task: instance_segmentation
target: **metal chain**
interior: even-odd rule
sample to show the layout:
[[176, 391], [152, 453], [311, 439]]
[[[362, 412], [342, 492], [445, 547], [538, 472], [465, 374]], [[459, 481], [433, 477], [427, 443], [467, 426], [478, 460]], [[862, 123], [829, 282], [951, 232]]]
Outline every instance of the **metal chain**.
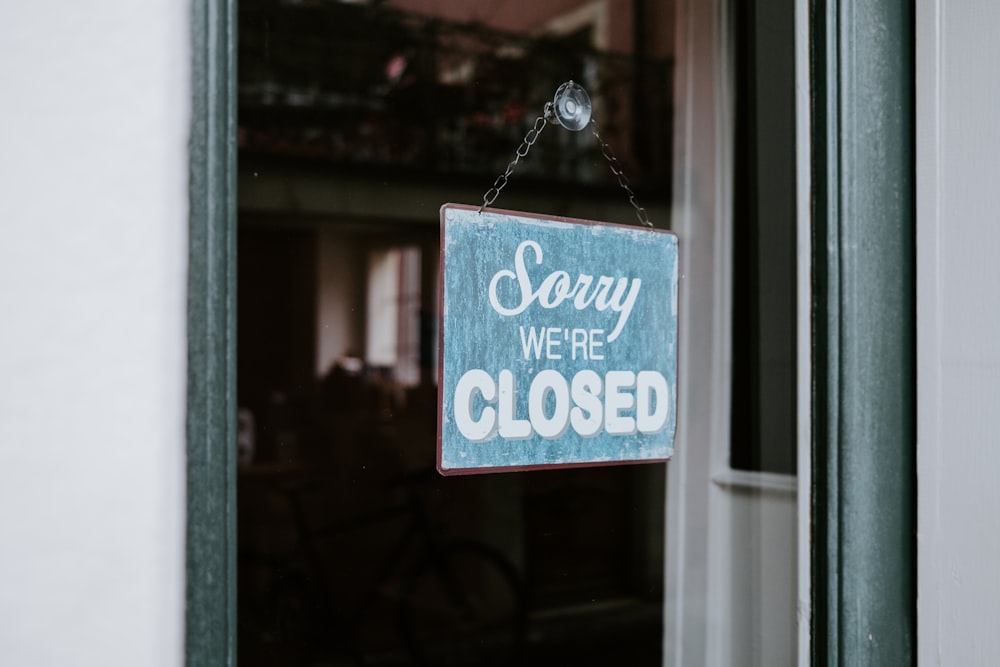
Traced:
[[482, 204], [478, 212], [480, 213], [494, 202], [501, 191], [506, 185], [520, 159], [525, 157], [538, 138], [547, 123], [546, 117], [552, 104], [547, 102], [543, 115], [538, 117], [533, 126], [528, 132], [517, 149], [514, 158], [507, 166], [506, 170], [495, 181], [492, 187], [485, 193]]
[[649, 219], [645, 209], [638, 204], [634, 191], [631, 189], [629, 181], [622, 170], [617, 159], [608, 144], [604, 142], [598, 131], [596, 121], [592, 118], [590, 122], [592, 132], [600, 144], [603, 155], [609, 163], [612, 173], [616, 176], [618, 183], [627, 194], [629, 203], [635, 208], [637, 218], [642, 225], [653, 229], [653, 224]]
[[[538, 138], [547, 123], [547, 119], [552, 115], [552, 103], [548, 102], [545, 107], [542, 115], [537, 118], [533, 126], [528, 132], [515, 152], [515, 157], [507, 166], [505, 171], [496, 179], [492, 187], [485, 193], [482, 204], [479, 209], [479, 213], [492, 204], [506, 185], [520, 159], [525, 157]], [[629, 182], [612, 150], [599, 134], [595, 119], [590, 119], [591, 129], [600, 146], [601, 150], [620, 186], [628, 196], [628, 201], [636, 211], [636, 215], [640, 224], [653, 229], [653, 224], [649, 219], [645, 209], [639, 205]]]

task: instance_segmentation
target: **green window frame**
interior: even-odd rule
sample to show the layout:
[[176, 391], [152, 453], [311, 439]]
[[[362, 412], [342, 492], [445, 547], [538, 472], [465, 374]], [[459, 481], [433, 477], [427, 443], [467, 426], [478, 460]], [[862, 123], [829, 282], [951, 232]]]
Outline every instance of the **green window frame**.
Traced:
[[235, 443], [236, 293], [236, 187], [235, 0], [197, 0], [191, 3], [192, 53], [189, 219], [187, 440], [187, 506], [185, 660], [187, 666], [235, 665], [236, 613]]
[[915, 564], [915, 367], [914, 18], [911, 3], [886, 0], [811, 0], [813, 296], [813, 333], [812, 664], [817, 665], [907, 665], [915, 663], [916, 605]]
[[[883, 0], [811, 0], [813, 240], [813, 409], [812, 662], [817, 665], [860, 664], [912, 664], [915, 659], [915, 351], [913, 10], [910, 4]], [[205, 0], [192, 3], [192, 88], [188, 332], [186, 665], [235, 665], [235, 412], [236, 173], [235, 0]]]

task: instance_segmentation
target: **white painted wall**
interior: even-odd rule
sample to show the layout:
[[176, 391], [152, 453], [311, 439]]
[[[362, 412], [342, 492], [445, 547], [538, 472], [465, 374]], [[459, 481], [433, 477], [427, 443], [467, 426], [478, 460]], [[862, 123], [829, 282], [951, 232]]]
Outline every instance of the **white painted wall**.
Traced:
[[3, 3], [0, 7], [0, 309], [0, 663], [7, 665], [179, 665], [183, 661], [185, 312], [189, 99], [189, 10], [186, 2], [102, 0], [84, 3]]
[[994, 665], [1000, 660], [1000, 479], [1000, 215], [996, 199], [1000, 177], [1000, 78], [997, 74], [1000, 52], [995, 26], [1000, 25], [1000, 4], [987, 0], [960, 2], [917, 0], [917, 107], [918, 515], [918, 660], [921, 665]]

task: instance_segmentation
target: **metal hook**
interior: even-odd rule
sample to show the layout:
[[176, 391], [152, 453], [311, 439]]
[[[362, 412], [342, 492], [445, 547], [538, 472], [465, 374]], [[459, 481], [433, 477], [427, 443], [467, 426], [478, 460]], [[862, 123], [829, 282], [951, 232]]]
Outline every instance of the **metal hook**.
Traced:
[[551, 110], [555, 121], [564, 128], [574, 131], [579, 131], [585, 128], [591, 120], [592, 104], [590, 97], [583, 87], [570, 80], [558, 88], [551, 103]]

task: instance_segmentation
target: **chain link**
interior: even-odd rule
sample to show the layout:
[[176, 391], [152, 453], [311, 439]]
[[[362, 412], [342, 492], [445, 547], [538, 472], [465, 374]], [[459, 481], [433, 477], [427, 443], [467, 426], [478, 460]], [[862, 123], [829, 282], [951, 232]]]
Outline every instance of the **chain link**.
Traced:
[[528, 132], [515, 152], [515, 157], [507, 166], [506, 170], [495, 181], [492, 187], [485, 193], [482, 204], [478, 212], [480, 213], [494, 202], [501, 191], [506, 185], [520, 159], [526, 156], [538, 138], [547, 123], [545, 116], [548, 112], [550, 102], [545, 109], [545, 114], [537, 118], [533, 126]]
[[[506, 185], [520, 159], [527, 156], [530, 149], [537, 140], [552, 113], [551, 102], [546, 104], [543, 115], [538, 117], [533, 126], [528, 132], [515, 152], [515, 157], [507, 166], [505, 171], [496, 179], [492, 187], [485, 193], [482, 204], [479, 209], [479, 213], [492, 204]], [[621, 188], [627, 193], [629, 203], [635, 208], [637, 218], [640, 224], [653, 229], [653, 224], [649, 219], [645, 209], [638, 204], [636, 196], [618, 161], [609, 145], [605, 143], [598, 131], [596, 121], [592, 118], [590, 122], [592, 132], [599, 144], [603, 155], [608, 162], [611, 170]]]
[[645, 209], [638, 204], [635, 193], [631, 188], [629, 181], [622, 170], [617, 159], [608, 144], [604, 142], [598, 131], [596, 121], [592, 118], [590, 122], [592, 132], [600, 144], [603, 155], [609, 163], [611, 171], [617, 179], [618, 183], [628, 196], [629, 203], [635, 208], [637, 218], [642, 225], [653, 229], [653, 224], [649, 219]]

